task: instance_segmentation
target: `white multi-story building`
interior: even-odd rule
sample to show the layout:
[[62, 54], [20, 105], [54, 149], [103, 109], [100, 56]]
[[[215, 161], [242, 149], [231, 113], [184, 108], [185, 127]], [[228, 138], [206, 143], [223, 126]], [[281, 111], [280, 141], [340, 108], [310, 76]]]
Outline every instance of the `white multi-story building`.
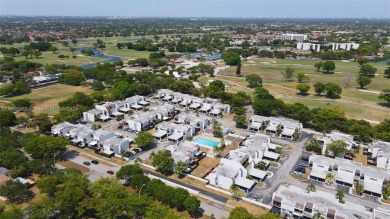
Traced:
[[331, 47], [332, 45], [332, 50], [335, 51], [341, 50], [350, 51], [352, 49], [356, 50], [357, 49], [359, 48], [359, 44], [355, 43], [330, 43]]
[[377, 141], [373, 141], [368, 147], [367, 151], [367, 155], [369, 159], [369, 162], [371, 159], [376, 166], [385, 170], [390, 170], [390, 142]]
[[377, 169], [369, 167], [364, 166], [360, 163], [340, 158], [332, 158], [316, 155], [312, 155], [309, 159], [309, 167], [311, 168], [310, 177], [311, 179], [323, 182], [325, 182], [328, 174], [333, 174], [335, 177], [335, 183], [341, 185], [349, 187], [354, 187], [354, 182], [358, 181], [363, 184], [364, 189], [364, 193], [370, 195], [378, 197], [382, 197], [382, 191], [385, 181], [390, 180], [390, 172], [385, 171], [381, 171]]
[[153, 112], [142, 112], [139, 114], [133, 114], [126, 122], [131, 130], [138, 132], [144, 131], [150, 128], [152, 125], [157, 123], [158, 116], [157, 113]]
[[298, 42], [302, 42], [308, 39], [308, 35], [304, 34], [282, 34], [282, 37], [281, 38], [283, 41], [288, 40], [296, 40]]
[[100, 146], [106, 154], [114, 153], [117, 155], [121, 155], [121, 153], [127, 150], [132, 142], [133, 142], [133, 139], [125, 138], [119, 138], [115, 136], [112, 137], [107, 139], [106, 139], [100, 142]]
[[299, 134], [302, 132], [303, 126], [301, 123], [291, 120], [284, 119], [280, 118], [270, 117], [265, 117], [256, 115], [252, 115], [248, 127], [250, 130], [259, 131], [262, 127], [265, 128], [265, 133], [276, 134], [279, 127], [282, 131], [280, 134], [281, 137], [292, 139], [295, 132]]
[[165, 150], [167, 150], [171, 152], [172, 157], [174, 160], [174, 167], [177, 163], [179, 162], [183, 162], [189, 165], [193, 162], [195, 157], [200, 156], [203, 152], [201, 151], [199, 146], [193, 143], [188, 141], [184, 141], [178, 145], [175, 144], [165, 147]]
[[[288, 215], [294, 218], [313, 218], [315, 213], [320, 212], [324, 218], [341, 219], [364, 219], [381, 218], [379, 217], [373, 217], [374, 213], [370, 211], [363, 205], [357, 203], [347, 202], [343, 204], [336, 199], [334, 193], [331, 193], [320, 190], [308, 193], [305, 188], [298, 187], [293, 185], [280, 185], [276, 192], [273, 193], [272, 198], [272, 207], [271, 211], [284, 215]], [[373, 209], [374, 212], [377, 209]]]
[[327, 148], [328, 145], [336, 141], [342, 141], [346, 143], [347, 145], [347, 149], [350, 150], [353, 148], [357, 148], [358, 147], [358, 143], [355, 142], [353, 136], [347, 134], [336, 132], [332, 132], [331, 134], [317, 138], [317, 141], [322, 144], [322, 154], [326, 154]]
[[211, 122], [209, 118], [201, 114], [197, 116], [191, 113], [180, 113], [174, 117], [174, 123], [179, 124], [183, 124], [190, 125], [194, 127], [195, 127], [196, 131], [204, 130]]

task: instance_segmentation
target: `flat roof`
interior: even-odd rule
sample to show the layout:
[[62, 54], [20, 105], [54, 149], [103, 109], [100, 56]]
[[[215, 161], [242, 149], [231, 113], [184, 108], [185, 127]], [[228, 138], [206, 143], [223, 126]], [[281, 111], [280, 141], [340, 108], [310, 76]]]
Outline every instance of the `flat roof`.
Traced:
[[365, 206], [359, 204], [346, 201], [346, 203], [344, 204], [339, 203], [338, 199], [336, 199], [334, 193], [325, 192], [325, 191], [318, 189], [314, 192], [307, 193], [306, 188], [301, 188], [296, 186], [290, 185], [281, 185], [278, 189], [273, 195], [281, 198], [282, 208], [284, 204], [285, 205], [290, 206], [294, 206], [298, 203], [303, 204], [309, 203], [313, 205], [313, 211], [317, 210], [321, 212], [326, 214], [329, 210], [335, 212], [336, 216], [344, 217], [350, 219], [371, 219], [371, 212], [366, 210]]
[[241, 187], [248, 189], [252, 188], [255, 183], [255, 182], [244, 177], [239, 177], [235, 180], [235, 184]]

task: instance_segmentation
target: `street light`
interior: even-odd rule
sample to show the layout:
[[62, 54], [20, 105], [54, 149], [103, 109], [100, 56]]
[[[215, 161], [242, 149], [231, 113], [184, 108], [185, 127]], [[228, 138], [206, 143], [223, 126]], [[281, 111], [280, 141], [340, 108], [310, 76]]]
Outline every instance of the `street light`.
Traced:
[[138, 193], [139, 193], [139, 198], [140, 196], [140, 195], [142, 188], [146, 185], [144, 184], [143, 184], [140, 189]]

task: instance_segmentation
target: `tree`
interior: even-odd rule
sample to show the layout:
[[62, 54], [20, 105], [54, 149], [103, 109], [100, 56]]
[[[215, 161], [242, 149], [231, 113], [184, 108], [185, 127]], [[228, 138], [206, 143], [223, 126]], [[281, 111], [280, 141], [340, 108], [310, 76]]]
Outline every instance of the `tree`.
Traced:
[[241, 74], [241, 60], [237, 66], [235, 74], [236, 72], [236, 76], [240, 76]]
[[325, 180], [325, 181], [327, 185], [332, 186], [334, 183], [336, 179], [334, 174], [332, 173], [327, 173]]
[[31, 100], [27, 98], [21, 98], [23, 99], [19, 99], [15, 100], [12, 102], [15, 107], [20, 108], [27, 108], [25, 110], [21, 110], [23, 111], [27, 110], [28, 107], [29, 109], [32, 105]]
[[105, 87], [101, 81], [95, 80], [94, 80], [91, 85], [92, 89], [96, 91], [100, 91], [105, 89]]
[[356, 193], [359, 195], [362, 195], [364, 191], [364, 184], [358, 181], [356, 181], [355, 186]]
[[294, 70], [295, 72], [294, 68], [293, 68], [290, 66], [289, 66], [285, 68], [283, 72], [281, 72], [282, 76], [284, 77], [286, 81], [291, 81], [291, 79], [292, 79], [294, 75]]
[[222, 81], [218, 80], [211, 82], [208, 86], [204, 88], [203, 92], [206, 97], [217, 98], [221, 98], [222, 96], [225, 92], [225, 86]]
[[48, 49], [54, 54], [58, 51], [58, 48], [54, 46], [52, 46]]
[[298, 91], [299, 89], [300, 94], [303, 95], [307, 95], [307, 94], [310, 89], [310, 85], [305, 83], [301, 84], [298, 84], [296, 87]]
[[347, 148], [348, 146], [349, 145], [342, 140], [337, 140], [327, 145], [326, 148], [327, 152], [328, 151], [332, 153], [329, 155], [334, 155], [332, 156], [337, 157], [347, 152], [348, 150]]
[[76, 49], [72, 47], [70, 47], [69, 50], [72, 54], [76, 51]]
[[313, 192], [317, 191], [316, 190], [316, 188], [314, 184], [313, 183], [309, 183], [306, 190], [308, 193]]
[[325, 70], [328, 75], [331, 71], [335, 70], [336, 66], [334, 61], [327, 61], [325, 62], [324, 62], [322, 66], [323, 70]]
[[157, 168], [157, 170], [164, 174], [165, 175], [172, 173], [174, 163], [174, 159], [172, 158], [171, 153], [170, 151], [165, 150], [163, 151], [159, 151], [155, 154], [152, 157], [152, 162], [153, 166]]
[[219, 122], [215, 120], [213, 122], [213, 133], [214, 137], [221, 138], [223, 137], [223, 131]]
[[[382, 91], [378, 97], [380, 99], [382, 99], [386, 101], [389, 106], [390, 104], [390, 89], [386, 89], [382, 90]], [[1, 119], [1, 115], [0, 117]], [[0, 123], [1, 125], [1, 121]]]
[[85, 79], [82, 74], [74, 73], [68, 72], [70, 73], [63, 74], [59, 76], [58, 81], [60, 83], [66, 84], [68, 85], [79, 86]]
[[62, 44], [63, 46], [67, 47], [69, 44], [69, 42], [67, 41], [63, 41]]
[[53, 157], [59, 153], [65, 152], [66, 150], [66, 146], [69, 143], [67, 139], [63, 137], [41, 136], [36, 136], [31, 139], [27, 142], [25, 143], [24, 148], [26, 152], [31, 154], [33, 158], [48, 158], [53, 159]]
[[390, 184], [389, 183], [385, 186], [384, 186], [382, 191], [384, 199], [388, 199], [390, 196]]
[[185, 209], [187, 210], [189, 214], [195, 217], [198, 214], [200, 205], [200, 200], [197, 198], [193, 196], [190, 196], [185, 199], [184, 204]]
[[8, 180], [4, 185], [0, 187], [0, 196], [3, 196], [7, 198], [7, 202], [13, 204], [13, 203], [18, 204], [20, 204], [29, 201], [34, 197], [34, 193], [31, 191], [24, 185], [18, 181], [10, 180]]
[[251, 74], [246, 76], [246, 82], [247, 82], [249, 87], [254, 88], [259, 87], [257, 86], [262, 86], [262, 79], [259, 75], [255, 74]]
[[325, 90], [325, 85], [323, 83], [319, 82], [318, 82], [314, 84], [314, 88], [316, 93], [318, 94], [316, 95], [321, 95]]
[[230, 192], [234, 198], [237, 198], [239, 195], [240, 190], [238, 185], [234, 184], [233, 183], [230, 187]]
[[359, 71], [359, 73], [363, 76], [367, 76], [371, 77], [375, 76], [375, 74], [377, 70], [378, 69], [368, 64], [363, 64], [365, 65], [362, 65]]
[[45, 67], [45, 71], [50, 74], [53, 74], [57, 72], [58, 71], [56, 66], [52, 64], [47, 64]]
[[79, 42], [75, 39], [72, 39], [72, 44], [75, 45]]
[[384, 77], [386, 78], [390, 78], [390, 68], [386, 68], [384, 72]]
[[339, 189], [338, 188], [336, 195], [336, 196], [339, 200], [340, 204], [341, 203], [343, 202], [344, 194], [343, 190]]
[[319, 72], [323, 65], [323, 62], [317, 62], [319, 63], [315, 63], [314, 66], [317, 70]]
[[261, 161], [255, 166], [261, 170], [266, 170], [268, 166], [268, 164], [266, 162], [262, 161]]
[[368, 59], [363, 57], [359, 57], [357, 60], [357, 61], [359, 64], [361, 66], [367, 63], [368, 63], [369, 60]]
[[180, 211], [184, 210], [185, 208], [184, 203], [186, 199], [190, 196], [189, 192], [185, 189], [181, 188], [176, 188], [174, 192], [174, 198], [172, 199], [172, 203], [174, 207], [175, 207]]
[[144, 131], [145, 132], [140, 132], [134, 140], [136, 144], [140, 147], [144, 149], [150, 147], [154, 141], [154, 136], [148, 132]]
[[313, 215], [313, 218], [311, 219], [325, 219], [324, 214], [320, 211], [318, 210], [317, 209]]
[[8, 110], [0, 110], [0, 125], [1, 127], [10, 126], [14, 124], [16, 120], [16, 116], [15, 115], [12, 111]]
[[366, 86], [370, 84], [372, 81], [370, 77], [360, 75], [357, 79], [357, 83], [358, 83], [361, 89], [362, 89]]
[[308, 75], [307, 77], [303, 72], [298, 72], [297, 75], [297, 79], [299, 83], [301, 83], [305, 81], [308, 81], [309, 79]]
[[254, 219], [255, 217], [251, 214], [250, 214], [246, 208], [242, 207], [237, 207], [235, 208], [230, 212], [229, 219]]
[[124, 166], [122, 166], [118, 172], [116, 174], [117, 179], [123, 179], [129, 181], [134, 175], [143, 174], [143, 172], [139, 165], [126, 165]]
[[229, 65], [238, 65], [240, 62], [240, 54], [237, 52], [233, 50], [229, 50], [225, 51], [222, 55], [222, 58], [228, 66]]
[[234, 116], [234, 120], [236, 123], [236, 128], [240, 128], [245, 129], [247, 128], [247, 120], [245, 115], [236, 115]]
[[314, 109], [312, 111], [313, 116], [312, 120], [312, 124], [320, 130], [324, 132], [326, 132], [334, 128], [338, 128], [346, 119], [345, 116], [344, 111], [336, 107], [328, 107], [330, 108]]
[[342, 92], [342, 87], [337, 84], [333, 83], [327, 83], [326, 85], [325, 83], [325, 88], [326, 96], [330, 98], [335, 98], [339, 97], [339, 96]]
[[179, 161], [180, 162], [176, 163], [175, 168], [175, 173], [179, 175], [182, 175], [183, 171], [185, 171], [188, 167], [188, 166], [185, 162]]

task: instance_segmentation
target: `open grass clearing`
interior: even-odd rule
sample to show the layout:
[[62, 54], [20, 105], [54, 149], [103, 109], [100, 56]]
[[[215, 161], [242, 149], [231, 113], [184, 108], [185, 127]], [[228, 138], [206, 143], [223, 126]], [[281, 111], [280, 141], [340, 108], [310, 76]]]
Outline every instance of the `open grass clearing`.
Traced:
[[29, 94], [6, 98], [7, 97], [0, 97], [0, 101], [7, 101], [11, 102], [15, 100], [20, 99], [27, 98], [31, 100], [35, 108], [34, 108], [33, 112], [38, 114], [39, 113], [48, 113], [49, 115], [53, 115], [58, 113], [58, 103], [64, 100], [69, 98], [76, 92], [82, 92], [88, 94], [94, 92], [89, 88], [85, 86], [73, 86], [61, 84], [56, 84], [49, 86], [35, 89]]
[[219, 164], [219, 160], [214, 158], [211, 158], [206, 156], [199, 162], [199, 166], [194, 170], [193, 170], [191, 174], [198, 177], [202, 178], [206, 176], [204, 175], [207, 175], [208, 171], [212, 170], [211, 169]]

